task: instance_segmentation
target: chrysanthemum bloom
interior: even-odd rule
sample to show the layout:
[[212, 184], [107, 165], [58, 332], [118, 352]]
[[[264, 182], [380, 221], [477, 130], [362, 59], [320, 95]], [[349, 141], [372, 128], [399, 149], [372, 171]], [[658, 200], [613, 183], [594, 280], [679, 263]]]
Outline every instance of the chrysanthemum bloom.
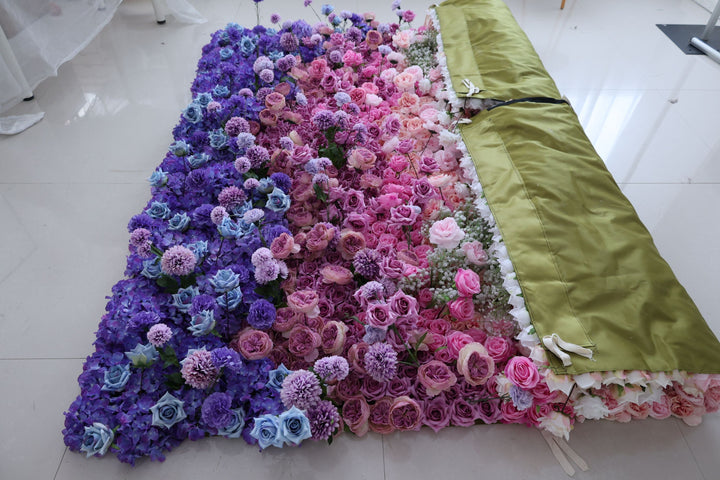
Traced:
[[356, 253], [353, 263], [356, 272], [366, 278], [371, 279], [376, 277], [380, 271], [380, 263], [382, 259], [379, 253], [374, 250], [365, 248]]
[[244, 191], [235, 186], [230, 186], [223, 189], [218, 196], [218, 200], [221, 206], [227, 209], [240, 205], [246, 200], [247, 196]]
[[212, 223], [216, 225], [220, 225], [225, 217], [228, 217], [229, 215], [227, 211], [223, 206], [217, 206], [212, 209], [210, 216]]
[[152, 326], [149, 330], [147, 334], [147, 339], [153, 346], [157, 348], [161, 347], [168, 341], [172, 338], [172, 331], [165, 323], [159, 323]]
[[281, 398], [286, 408], [294, 406], [301, 409], [306, 409], [313, 406], [320, 401], [320, 397], [322, 390], [318, 379], [316, 375], [306, 370], [298, 370], [287, 376], [283, 382], [281, 393]]
[[161, 268], [164, 273], [170, 275], [177, 275], [182, 276], [190, 274], [195, 269], [196, 263], [196, 259], [194, 253], [189, 249], [183, 246], [175, 245], [177, 246], [170, 247], [163, 255], [161, 261]]
[[349, 374], [349, 365], [346, 359], [342, 357], [334, 355], [335, 356], [325, 357], [317, 360], [314, 365], [314, 371], [326, 382], [338, 381], [344, 379]]
[[385, 382], [391, 379], [396, 375], [397, 369], [397, 353], [388, 343], [376, 343], [369, 346], [368, 350], [363, 359], [366, 372], [374, 379], [379, 382]]
[[213, 362], [211, 352], [204, 350], [196, 350], [189, 355], [183, 360], [182, 365], [181, 374], [187, 384], [194, 388], [201, 389], [206, 389], [213, 385], [219, 375], [219, 371]]
[[310, 422], [312, 437], [315, 440], [326, 440], [339, 428], [340, 422], [340, 415], [336, 407], [329, 401], [325, 400], [319, 402], [307, 411], [307, 415]]

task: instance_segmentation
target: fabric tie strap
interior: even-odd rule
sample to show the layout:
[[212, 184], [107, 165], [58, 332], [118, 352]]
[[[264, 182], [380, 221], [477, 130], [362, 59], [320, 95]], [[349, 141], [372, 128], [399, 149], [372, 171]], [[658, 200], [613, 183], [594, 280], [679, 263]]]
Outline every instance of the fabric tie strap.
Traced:
[[467, 96], [471, 96], [475, 94], [480, 92], [480, 89], [473, 84], [474, 83], [467, 78], [463, 80], [463, 84], [468, 90]]
[[567, 443], [563, 438], [555, 436], [546, 431], [542, 431], [541, 434], [550, 448], [553, 454], [565, 472], [568, 476], [572, 476], [576, 473], [573, 467], [566, 455], [583, 471], [587, 471], [589, 468], [587, 464]]
[[563, 365], [567, 367], [572, 364], [571, 358], [566, 352], [574, 353], [583, 357], [590, 359], [592, 359], [593, 353], [591, 350], [572, 343], [567, 342], [561, 339], [557, 334], [553, 333], [554, 334], [544, 336], [542, 340], [545, 347], [562, 361]]

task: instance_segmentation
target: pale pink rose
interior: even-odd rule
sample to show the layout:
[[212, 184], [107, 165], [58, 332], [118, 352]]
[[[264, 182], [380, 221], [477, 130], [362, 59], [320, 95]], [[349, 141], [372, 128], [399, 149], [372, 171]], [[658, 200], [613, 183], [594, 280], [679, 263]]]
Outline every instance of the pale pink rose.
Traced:
[[432, 360], [420, 366], [417, 373], [417, 377], [421, 384], [425, 386], [425, 389], [429, 397], [433, 397], [437, 395], [441, 392], [449, 389], [457, 383], [457, 377], [446, 364], [436, 360]]
[[299, 252], [301, 246], [295, 244], [293, 236], [284, 232], [271, 242], [270, 250], [274, 258], [279, 259], [285, 259], [291, 254]]
[[393, 82], [401, 91], [413, 91], [415, 86], [416, 81], [415, 77], [412, 73], [406, 72], [402, 72], [394, 77]]
[[650, 417], [660, 420], [667, 418], [671, 415], [670, 404], [670, 400], [666, 395], [662, 395], [659, 402], [654, 402], [652, 405], [649, 413]]
[[459, 268], [455, 276], [455, 282], [459, 295], [464, 296], [471, 296], [480, 292], [481, 290], [481, 283], [479, 275], [472, 270]]
[[348, 328], [346, 324], [336, 321], [328, 321], [323, 327], [321, 333], [321, 345], [325, 353], [332, 355], [337, 355], [341, 353], [344, 347], [346, 339], [346, 335]]
[[412, 109], [419, 104], [419, 97], [414, 93], [405, 91], [402, 95], [398, 100], [398, 107], [406, 109]]
[[489, 337], [485, 340], [484, 344], [489, 354], [496, 363], [501, 363], [508, 359], [512, 353], [512, 348], [510, 343], [503, 337]]
[[482, 385], [495, 373], [495, 364], [483, 345], [479, 343], [474, 342], [464, 346], [460, 351], [458, 355], [457, 368], [459, 373], [463, 375], [467, 383], [477, 386]]
[[429, 238], [430, 242], [436, 245], [440, 248], [452, 249], [458, 246], [461, 240], [465, 237], [465, 233], [457, 224], [453, 217], [448, 217], [444, 219], [433, 223], [433, 224], [429, 230]]
[[265, 332], [248, 328], [239, 333], [236, 337], [233, 342], [239, 352], [248, 360], [256, 360], [264, 358], [269, 354], [273, 347], [273, 343], [268, 334]]
[[510, 359], [507, 364], [504, 371], [507, 378], [516, 385], [521, 388], [527, 390], [531, 389], [537, 385], [540, 379], [539, 373], [534, 363], [526, 357], [517, 356]]
[[410, 45], [414, 39], [415, 33], [412, 29], [398, 31], [392, 38], [393, 42], [398, 48], [405, 49], [409, 48]]
[[704, 394], [704, 404], [707, 411], [709, 413], [717, 412], [720, 408], [720, 385], [716, 386], [713, 386], [707, 389]]
[[465, 254], [469, 262], [475, 265], [482, 266], [486, 265], [489, 258], [487, 253], [485, 252], [481, 243], [476, 241], [468, 242], [463, 244], [461, 248]]
[[339, 265], [332, 264], [328, 264], [320, 270], [324, 283], [329, 284], [346, 285], [352, 282], [353, 276], [352, 272], [350, 270]]
[[368, 350], [369, 346], [366, 342], [362, 342], [355, 343], [349, 348], [347, 356], [348, 356], [348, 361], [353, 369], [359, 373], [363, 374], [365, 373], [364, 362], [364, 357]]
[[383, 397], [375, 402], [370, 408], [369, 425], [370, 430], [380, 434], [388, 434], [394, 432], [394, 427], [390, 425], [389, 414], [394, 399], [390, 397]]
[[447, 337], [447, 348], [452, 357], [453, 358], [457, 358], [461, 349], [466, 345], [474, 342], [472, 337], [463, 332], [457, 331], [452, 331]]
[[342, 416], [345, 423], [352, 432], [358, 436], [364, 436], [367, 432], [369, 428], [368, 420], [370, 415], [370, 407], [364, 398], [360, 396], [356, 396], [346, 400], [342, 408]]
[[265, 97], [265, 106], [270, 110], [274, 112], [278, 112], [284, 108], [286, 104], [284, 95], [277, 92], [273, 92]]
[[421, 427], [422, 415], [422, 410], [417, 402], [408, 396], [401, 396], [394, 399], [389, 414], [390, 423], [395, 429], [403, 431], [412, 430], [416, 430]]
[[406, 131], [411, 135], [415, 137], [423, 134], [424, 130], [424, 121], [417, 117], [413, 117], [403, 121], [403, 126]]
[[448, 308], [451, 315], [458, 320], [463, 321], [469, 321], [474, 317], [475, 311], [475, 306], [471, 297], [460, 297], [448, 303]]
[[404, 70], [405, 73], [409, 73], [414, 76], [415, 80], [418, 81], [422, 79], [424, 75], [422, 68], [416, 65], [412, 65]]
[[313, 318], [319, 316], [319, 310], [318, 306], [319, 298], [317, 291], [311, 290], [303, 290], [294, 292], [286, 298], [288, 305], [294, 312], [303, 313], [309, 318]]
[[371, 151], [363, 147], [358, 147], [353, 149], [348, 158], [348, 164], [353, 167], [357, 169], [362, 171], [366, 171], [374, 167], [376, 159], [375, 154]]

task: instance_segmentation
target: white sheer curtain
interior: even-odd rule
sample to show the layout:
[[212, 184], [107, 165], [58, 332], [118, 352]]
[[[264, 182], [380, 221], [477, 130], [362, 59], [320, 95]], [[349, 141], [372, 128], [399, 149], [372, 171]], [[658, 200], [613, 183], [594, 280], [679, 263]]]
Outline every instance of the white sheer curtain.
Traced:
[[[0, 113], [17, 104], [46, 78], [57, 75], [58, 67], [75, 56], [92, 40], [113, 17], [122, 0], [0, 0]], [[153, 4], [180, 22], [201, 23], [206, 20], [185, 0], [154, 0]], [[8, 117], [0, 120], [0, 133], [14, 133], [22, 127], [26, 128], [42, 118], [40, 114], [27, 118]]]

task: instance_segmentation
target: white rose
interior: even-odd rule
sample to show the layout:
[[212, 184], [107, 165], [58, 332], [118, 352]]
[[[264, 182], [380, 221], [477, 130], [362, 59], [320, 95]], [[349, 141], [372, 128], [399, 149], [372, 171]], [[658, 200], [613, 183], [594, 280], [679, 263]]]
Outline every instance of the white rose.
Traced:
[[461, 240], [465, 237], [465, 233], [457, 224], [453, 217], [449, 217], [442, 220], [435, 222], [431, 227], [429, 231], [429, 241], [441, 248], [452, 249], [458, 246]]
[[572, 429], [572, 426], [569, 417], [557, 412], [552, 411], [549, 416], [540, 419], [540, 426], [541, 428], [558, 437], [563, 437], [567, 440], [569, 440], [569, 433]]

